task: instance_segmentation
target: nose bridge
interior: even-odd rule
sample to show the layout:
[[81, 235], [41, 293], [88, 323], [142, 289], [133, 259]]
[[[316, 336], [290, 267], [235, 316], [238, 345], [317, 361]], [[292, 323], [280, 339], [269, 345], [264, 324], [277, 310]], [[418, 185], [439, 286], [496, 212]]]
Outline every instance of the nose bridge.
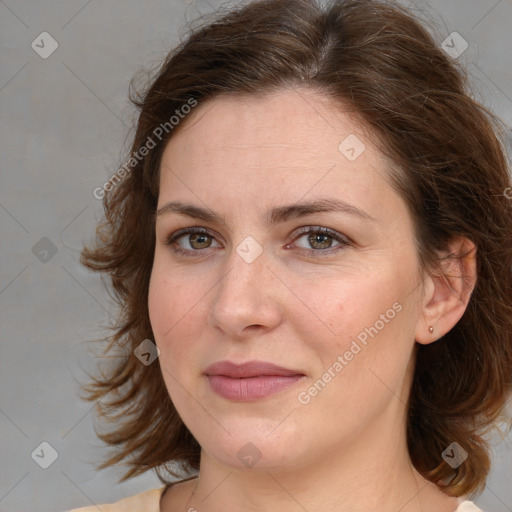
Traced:
[[219, 284], [217, 301], [235, 299], [242, 301], [240, 304], [256, 301], [258, 296], [265, 292], [263, 285], [269, 272], [267, 268], [268, 263], [268, 258], [261, 245], [252, 237], [248, 237], [234, 247], [226, 263], [228, 271]]
[[217, 326], [232, 336], [240, 335], [246, 326], [257, 325], [268, 328], [276, 325], [279, 321], [280, 311], [277, 299], [272, 293], [273, 288], [270, 284], [273, 274], [267, 267], [270, 262], [262, 246], [252, 237], [247, 237], [235, 247], [226, 262], [227, 270], [217, 287], [215, 299], [211, 311], [211, 321], [213, 326]]

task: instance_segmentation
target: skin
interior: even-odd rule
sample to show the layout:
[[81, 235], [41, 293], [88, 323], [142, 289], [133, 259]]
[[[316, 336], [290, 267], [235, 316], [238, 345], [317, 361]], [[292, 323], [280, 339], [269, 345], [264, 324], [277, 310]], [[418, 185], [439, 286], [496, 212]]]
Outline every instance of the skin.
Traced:
[[[406, 405], [414, 368], [412, 359], [415, 343], [432, 343], [453, 327], [465, 310], [475, 279], [474, 252], [448, 269], [453, 276], [449, 281], [432, 276], [421, 277], [411, 218], [404, 200], [391, 188], [386, 169], [388, 164], [354, 118], [322, 94], [303, 88], [279, 90], [259, 97], [219, 97], [195, 108], [166, 146], [162, 159], [158, 208], [173, 200], [209, 208], [225, 219], [225, 224], [169, 213], [156, 216], [156, 245], [149, 292], [149, 312], [165, 383], [178, 413], [202, 447], [199, 479], [175, 485], [161, 499], [162, 512], [182, 510], [205, 512], [232, 510], [257, 511], [417, 512], [430, 510], [453, 512], [459, 503], [414, 471], [405, 443]], [[221, 360], [243, 361], [262, 360], [301, 371], [306, 376], [293, 387], [253, 402], [234, 402], [214, 394], [203, 372], [208, 365]], [[313, 213], [269, 226], [263, 217], [272, 207], [323, 198], [338, 198], [364, 211], [372, 221], [344, 212]], [[339, 372], [306, 405], [298, 400], [350, 347], [357, 336], [399, 302], [401, 308]], [[328, 236], [312, 245], [299, 227], [328, 227], [351, 241], [347, 246]], [[173, 243], [193, 256], [178, 255], [166, 241], [178, 228], [205, 227], [210, 233], [197, 241], [187, 233]], [[366, 145], [360, 156], [351, 162], [337, 147], [351, 133]], [[256, 240], [263, 250], [252, 263], [237, 254], [237, 247], [249, 236]], [[262, 456], [252, 468], [245, 465], [236, 455], [250, 441]], [[466, 239], [453, 241], [452, 251], [474, 250]]]

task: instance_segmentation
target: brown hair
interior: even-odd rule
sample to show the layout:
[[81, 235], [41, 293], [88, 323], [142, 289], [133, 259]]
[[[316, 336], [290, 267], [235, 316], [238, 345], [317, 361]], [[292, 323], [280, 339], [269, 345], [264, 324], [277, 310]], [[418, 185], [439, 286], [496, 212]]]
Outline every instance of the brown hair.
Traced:
[[[181, 125], [171, 126], [169, 118], [186, 104], [201, 104], [222, 94], [252, 95], [285, 87], [303, 86], [312, 88], [357, 113], [385, 156], [389, 157], [394, 169], [390, 171], [394, 185], [407, 203], [414, 220], [420, 261], [424, 271], [440, 271], [439, 252], [456, 236], [466, 237], [476, 245], [478, 280], [464, 315], [454, 328], [435, 343], [416, 346], [416, 366], [408, 408], [407, 438], [410, 457], [417, 471], [453, 497], [482, 491], [490, 466], [488, 434], [505, 418], [505, 407], [512, 383], [512, 202], [504, 191], [510, 186], [505, 149], [497, 135], [501, 128], [500, 120], [469, 95], [464, 68], [445, 53], [410, 11], [386, 1], [362, 0], [332, 1], [323, 8], [313, 0], [262, 0], [220, 14], [199, 26], [169, 55], [143, 94], [133, 91], [132, 100], [140, 110], [130, 155], [130, 168], [104, 197], [105, 220], [98, 226], [95, 246], [84, 248], [81, 261], [91, 269], [107, 273], [121, 310], [105, 354], [117, 345], [122, 350], [118, 360], [88, 386], [86, 400], [110, 399], [97, 404], [99, 417], [115, 423], [110, 432], [96, 434], [117, 450], [99, 469], [124, 461], [130, 468], [120, 482], [154, 468], [164, 483], [163, 469], [178, 477], [169, 465], [180, 464], [187, 471], [199, 470], [200, 446], [182, 422], [168, 395], [158, 361], [145, 367], [134, 354], [134, 349], [145, 339], [153, 340], [147, 302], [155, 241], [153, 215], [158, 201], [159, 163], [166, 143]], [[466, 450], [470, 456], [455, 470], [440, 455], [454, 441]], [[141, 150], [163, 125], [166, 133], [142, 159]]]

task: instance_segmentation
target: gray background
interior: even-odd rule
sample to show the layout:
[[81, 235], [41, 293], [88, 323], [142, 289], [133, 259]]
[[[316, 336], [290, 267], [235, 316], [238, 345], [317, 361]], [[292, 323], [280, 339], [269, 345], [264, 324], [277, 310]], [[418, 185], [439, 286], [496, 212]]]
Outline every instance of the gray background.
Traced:
[[[93, 433], [94, 405], [78, 399], [79, 383], [87, 380], [84, 370], [92, 371], [96, 360], [87, 340], [101, 337], [114, 308], [98, 276], [81, 267], [77, 259], [83, 242], [91, 239], [103, 206], [91, 193], [118, 168], [134, 113], [127, 100], [127, 83], [138, 69], [155, 66], [180, 39], [184, 24], [221, 5], [216, 1], [154, 0], [139, 2], [132, 0], [43, 0], [0, 0], [0, 109], [1, 178], [0, 207], [1, 242], [0, 303], [1, 334], [0, 381], [0, 511], [63, 511], [74, 507], [111, 502], [162, 484], [152, 473], [118, 486], [119, 468], [95, 472], [90, 461], [99, 461], [106, 449]], [[475, 96], [512, 125], [512, 2], [508, 0], [464, 0], [409, 2], [403, 4], [420, 7], [437, 25], [436, 39], [440, 42], [455, 30], [468, 42], [469, 48], [459, 58], [468, 66]], [[485, 492], [476, 502], [487, 512], [512, 511], [512, 436], [503, 441], [495, 443], [495, 464]], [[58, 50], [44, 60], [30, 46], [45, 30], [58, 42]], [[49, 443], [59, 456], [46, 470], [40, 467], [31, 456], [43, 441]], [[37, 460], [50, 462], [50, 449]]]

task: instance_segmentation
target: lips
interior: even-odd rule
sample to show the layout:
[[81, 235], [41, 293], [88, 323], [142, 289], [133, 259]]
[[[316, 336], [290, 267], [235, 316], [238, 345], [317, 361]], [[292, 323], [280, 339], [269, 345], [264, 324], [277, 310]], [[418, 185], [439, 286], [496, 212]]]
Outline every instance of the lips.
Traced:
[[241, 364], [236, 364], [229, 361], [222, 361], [209, 366], [204, 372], [208, 379], [211, 388], [215, 393], [228, 400], [242, 402], [252, 401], [264, 398], [291, 387], [306, 376], [299, 371], [278, 366], [272, 363], [257, 361], [253, 361]]
[[214, 375], [220, 375], [233, 378], [246, 378], [262, 376], [280, 376], [287, 377], [304, 375], [302, 372], [295, 370], [282, 367], [269, 362], [259, 361], [253, 361], [240, 364], [237, 364], [230, 361], [221, 361], [211, 365], [206, 369], [204, 373], [209, 376]]

